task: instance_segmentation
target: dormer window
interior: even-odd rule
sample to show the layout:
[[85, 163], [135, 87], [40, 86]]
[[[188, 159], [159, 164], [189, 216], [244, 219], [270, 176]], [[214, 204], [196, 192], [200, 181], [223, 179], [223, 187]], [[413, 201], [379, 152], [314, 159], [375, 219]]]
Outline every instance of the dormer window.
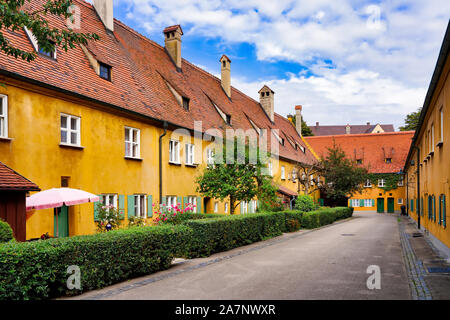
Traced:
[[357, 159], [356, 162], [358, 164], [362, 164], [363, 160], [362, 162], [362, 159]]
[[103, 63], [99, 62], [99, 73], [100, 77], [106, 80], [111, 81], [111, 66], [107, 65]]
[[231, 115], [226, 114], [228, 115], [226, 115], [226, 120], [227, 124], [231, 125]]
[[[46, 56], [53, 59], [56, 59], [56, 46], [55, 49], [52, 51], [47, 51], [42, 47], [38, 45], [38, 50], [39, 54]], [[56, 43], [52, 42], [51, 41], [52, 45], [56, 45], [54, 44]]]
[[385, 158], [385, 163], [389, 164], [392, 163], [392, 158]]
[[187, 112], [189, 109], [189, 105], [190, 99], [186, 97], [182, 97], [182, 101], [183, 107]]

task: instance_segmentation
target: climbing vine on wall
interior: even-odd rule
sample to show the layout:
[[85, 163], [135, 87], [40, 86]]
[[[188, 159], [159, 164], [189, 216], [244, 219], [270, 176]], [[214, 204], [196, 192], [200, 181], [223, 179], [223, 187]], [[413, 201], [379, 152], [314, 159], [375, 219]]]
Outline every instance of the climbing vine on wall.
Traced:
[[385, 181], [384, 187], [379, 187], [379, 188], [384, 190], [385, 191], [389, 191], [398, 188], [398, 184], [404, 176], [394, 173], [378, 173], [376, 174], [368, 174], [368, 178], [373, 186], [378, 186], [378, 180], [380, 179], [384, 179]]

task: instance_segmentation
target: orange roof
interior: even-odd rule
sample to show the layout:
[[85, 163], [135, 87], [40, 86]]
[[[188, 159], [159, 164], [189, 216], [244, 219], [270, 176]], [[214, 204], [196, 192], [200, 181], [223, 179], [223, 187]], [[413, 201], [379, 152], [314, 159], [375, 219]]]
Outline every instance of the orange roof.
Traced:
[[[402, 132], [376, 133], [374, 134], [356, 134], [325, 136], [319, 136], [305, 137], [306, 140], [316, 153], [321, 157], [327, 156], [328, 147], [333, 147], [334, 143], [342, 148], [348, 157], [353, 160], [362, 159], [362, 166], [367, 167], [370, 173], [395, 173], [400, 171], [403, 167], [411, 144], [411, 140], [415, 131], [404, 131]], [[386, 163], [385, 158], [391, 158], [391, 163]]]
[[[35, 61], [30, 63], [0, 54], [0, 73], [71, 94], [112, 107], [139, 114], [161, 123], [165, 121], [176, 127], [194, 129], [194, 121], [202, 121], [203, 132], [211, 128], [223, 130], [230, 128], [247, 130], [254, 129], [249, 119], [260, 128], [267, 129], [277, 128], [306, 149], [305, 153], [296, 149], [289, 143], [280, 146], [279, 153], [280, 157], [304, 163], [310, 163], [316, 161], [313, 155], [308, 149], [288, 119], [276, 114], [274, 123], [272, 123], [259, 103], [235, 88], [231, 87], [231, 100], [221, 88], [221, 80], [187, 61], [182, 59], [182, 73], [178, 71], [172, 60], [163, 47], [138, 33], [118, 20], [114, 20], [114, 33], [108, 32], [105, 28], [92, 5], [81, 0], [74, 0], [81, 10], [81, 32], [97, 33], [100, 37], [99, 41], [90, 41], [86, 47], [96, 59], [112, 66], [112, 81], [103, 80], [95, 72], [85, 54], [79, 46], [66, 52], [58, 47], [56, 60], [38, 55]], [[23, 29], [12, 32], [4, 31], [5, 36], [15, 45], [26, 50], [34, 50]], [[169, 88], [168, 83], [180, 93], [190, 99], [188, 111], [179, 105]], [[51, 27], [66, 28], [64, 19], [48, 15]], [[227, 124], [216, 110], [213, 103], [225, 113], [231, 116], [231, 126]], [[42, 0], [34, 0], [30, 3], [35, 8]]]
[[1, 162], [0, 163], [0, 190], [15, 190], [34, 191], [38, 191], [40, 190], [38, 186], [18, 173], [13, 170]]

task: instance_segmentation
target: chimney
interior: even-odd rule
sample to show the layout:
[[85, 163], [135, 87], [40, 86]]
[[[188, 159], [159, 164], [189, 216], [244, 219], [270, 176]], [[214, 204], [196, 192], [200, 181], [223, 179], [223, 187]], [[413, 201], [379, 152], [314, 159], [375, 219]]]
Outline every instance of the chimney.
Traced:
[[297, 105], [296, 107], [295, 105], [296, 121], [296, 125], [295, 123], [296, 129], [297, 131], [300, 136], [302, 136], [302, 114], [301, 116], [302, 107], [301, 105]]
[[226, 55], [222, 55], [222, 56], [219, 61], [221, 62], [221, 84], [223, 89], [229, 98], [231, 98], [231, 94], [230, 75], [230, 67], [231, 61]]
[[316, 122], [316, 127], [319, 127], [319, 122]]
[[184, 35], [180, 25], [173, 25], [175, 26], [170, 26], [164, 29], [163, 31], [165, 38], [165, 48], [175, 64], [177, 69], [181, 70], [181, 36]]
[[264, 85], [258, 92], [260, 95], [260, 103], [268, 116], [273, 123], [274, 121], [274, 91], [273, 91], [266, 85]]
[[370, 124], [370, 122], [367, 122], [368, 127]]
[[347, 124], [346, 127], [346, 134], [350, 134], [351, 132], [351, 128], [349, 124]]
[[114, 25], [113, 4], [113, 0], [93, 0], [93, 5], [96, 11], [103, 23], [107, 30], [111, 31], [112, 33], [114, 30]]

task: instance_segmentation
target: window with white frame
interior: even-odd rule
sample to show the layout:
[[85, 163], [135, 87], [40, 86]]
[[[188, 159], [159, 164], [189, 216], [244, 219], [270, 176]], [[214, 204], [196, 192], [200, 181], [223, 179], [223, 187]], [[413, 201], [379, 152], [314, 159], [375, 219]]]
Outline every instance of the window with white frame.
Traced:
[[435, 135], [434, 124], [432, 124], [431, 127], [431, 152], [434, 152], [434, 147]]
[[175, 196], [167, 196], [166, 201], [167, 205], [167, 209], [168, 211], [172, 211], [173, 207], [176, 207], [177, 205], [177, 197]]
[[7, 96], [5, 95], [0, 95], [0, 137], [7, 138], [8, 136], [8, 105]]
[[385, 179], [378, 179], [378, 187], [385, 187]]
[[281, 179], [284, 180], [285, 180], [285, 166], [281, 166]]
[[372, 204], [372, 199], [364, 199], [364, 207], [370, 207], [374, 206]]
[[188, 196], [187, 199], [187, 203], [193, 205], [191, 206], [195, 206], [196, 208], [197, 202], [197, 198], [194, 196]]
[[214, 213], [218, 213], [219, 204], [220, 203], [216, 202], [214, 204]]
[[207, 149], [207, 165], [213, 165], [214, 163], [214, 153], [213, 149]]
[[141, 194], [139, 195], [134, 195], [135, 200], [134, 203], [135, 215], [138, 217], [144, 218], [146, 215], [146, 206], [145, 195]]
[[398, 186], [403, 186], [404, 185], [403, 178], [404, 177], [400, 177], [398, 182]]
[[102, 202], [104, 206], [113, 206], [116, 210], [117, 208], [117, 194], [103, 194], [102, 197]]
[[251, 200], [251, 209], [252, 207], [251, 213], [256, 213], [257, 205], [257, 200]]
[[241, 209], [243, 214], [249, 213], [248, 212], [248, 202], [246, 201], [242, 201], [241, 204], [242, 209], [241, 207]]
[[273, 165], [272, 161], [269, 161], [268, 163], [268, 167], [269, 175], [272, 176], [273, 176]]
[[432, 150], [431, 147], [432, 142], [431, 139], [431, 134], [429, 129], [428, 132], [428, 151], [430, 154]]
[[140, 158], [140, 130], [135, 128], [127, 127], [125, 127], [125, 156], [131, 158]]
[[310, 184], [311, 186], [314, 185], [314, 176], [312, 175], [310, 175]]
[[195, 148], [194, 144], [187, 144], [185, 145], [186, 149], [186, 164], [191, 165], [193, 165], [195, 160]]
[[175, 140], [170, 140], [169, 145], [169, 162], [179, 164], [180, 162], [180, 150], [179, 145], [180, 147], [180, 142]]
[[351, 205], [351, 207], [359, 207], [360, 205], [360, 200], [358, 199], [351, 199], [350, 203]]
[[398, 204], [401, 205], [403, 204], [403, 198], [398, 198]]
[[364, 187], [372, 187], [372, 185], [370, 179], [367, 179], [364, 185]]
[[60, 126], [61, 138], [60, 140], [61, 144], [80, 146], [80, 118], [75, 116], [64, 114], [60, 114]]
[[444, 116], [443, 107], [441, 107], [440, 110], [440, 142], [443, 142], [444, 138]]
[[229, 205], [226, 201], [224, 209], [225, 212], [223, 213], [228, 213], [228, 205]]

